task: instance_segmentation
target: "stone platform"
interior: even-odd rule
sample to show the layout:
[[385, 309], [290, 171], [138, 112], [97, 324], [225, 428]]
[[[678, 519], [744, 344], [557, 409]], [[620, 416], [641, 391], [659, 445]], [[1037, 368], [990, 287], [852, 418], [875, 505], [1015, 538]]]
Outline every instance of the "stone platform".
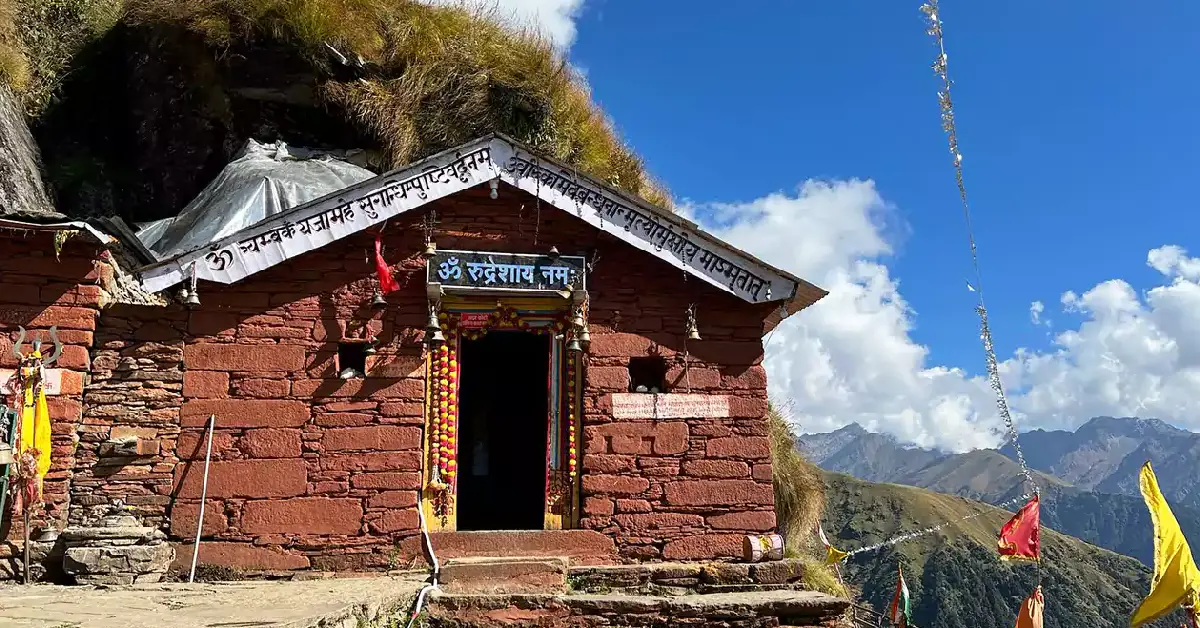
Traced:
[[415, 574], [411, 577], [334, 578], [283, 582], [254, 582], [136, 585], [113, 587], [34, 585], [0, 585], [0, 628], [362, 628], [366, 626], [388, 626], [389, 619], [406, 616], [425, 575]]
[[[848, 607], [850, 601], [803, 589], [803, 564], [789, 560], [749, 565], [729, 563], [664, 563], [637, 565], [574, 565], [565, 557], [504, 557], [449, 558], [443, 562], [442, 588], [431, 594], [419, 625], [425, 628], [486, 628], [513, 627], [564, 628], [679, 626], [702, 628], [773, 628], [781, 626], [835, 626]], [[0, 585], [0, 628], [389, 628], [406, 625], [415, 598], [430, 574], [424, 570], [375, 576], [344, 577], [310, 572], [291, 572], [288, 580], [217, 583], [69, 587]]]

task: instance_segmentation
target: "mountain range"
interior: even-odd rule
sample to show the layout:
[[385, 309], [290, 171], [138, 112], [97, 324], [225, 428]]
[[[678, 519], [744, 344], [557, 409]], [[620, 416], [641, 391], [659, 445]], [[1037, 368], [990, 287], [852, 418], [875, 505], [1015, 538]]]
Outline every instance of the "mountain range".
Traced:
[[[1200, 540], [1200, 492], [1194, 485], [1200, 467], [1200, 435], [1177, 428], [1155, 419], [1095, 417], [1074, 432], [1037, 430], [1020, 434], [1018, 442], [1042, 496], [1042, 522], [1048, 527], [1150, 565], [1153, 560], [1152, 526], [1138, 488], [1138, 473], [1145, 460], [1151, 460], [1162, 489], [1188, 538]], [[998, 450], [979, 450], [957, 454], [903, 445], [890, 436], [870, 432], [855, 423], [830, 433], [799, 435], [796, 447], [808, 459], [827, 471], [846, 474], [865, 481], [903, 484], [1015, 508], [1027, 489], [1011, 443]]]
[[[996, 559], [995, 534], [1012, 513], [977, 501], [908, 486], [867, 482], [843, 474], [824, 472], [826, 506], [822, 524], [834, 543], [848, 550], [883, 542], [902, 533], [937, 527], [936, 531], [850, 556], [842, 574], [861, 602], [881, 611], [887, 608], [896, 585], [897, 566], [902, 567], [912, 600], [910, 624], [922, 628], [1010, 628], [1022, 601], [1040, 582], [1046, 599], [1045, 628], [1094, 628], [1098, 626], [1128, 626], [1128, 618], [1149, 588], [1150, 570], [1135, 559], [1102, 549], [1046, 527], [1042, 531], [1042, 564], [1006, 563]], [[1175, 628], [1183, 621], [1179, 611], [1146, 627]]]

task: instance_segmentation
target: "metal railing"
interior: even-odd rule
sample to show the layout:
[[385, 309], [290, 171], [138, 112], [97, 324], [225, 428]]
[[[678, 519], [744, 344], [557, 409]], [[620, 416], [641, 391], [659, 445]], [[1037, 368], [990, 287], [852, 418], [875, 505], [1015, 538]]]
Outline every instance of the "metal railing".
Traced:
[[[886, 616], [859, 604], [852, 604], [850, 610], [849, 618], [854, 628], [891, 628], [891, 624]], [[914, 624], [909, 623], [906, 628], [920, 628]]]

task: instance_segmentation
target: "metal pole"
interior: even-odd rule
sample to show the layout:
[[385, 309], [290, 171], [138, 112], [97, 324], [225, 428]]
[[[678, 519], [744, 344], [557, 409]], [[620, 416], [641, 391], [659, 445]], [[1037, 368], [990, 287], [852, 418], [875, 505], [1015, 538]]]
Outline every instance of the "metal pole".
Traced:
[[215, 426], [215, 414], [210, 415], [208, 425], [208, 435], [204, 470], [202, 484], [202, 493], [196, 532], [192, 559], [188, 582], [193, 584], [197, 563], [199, 546], [204, 518], [208, 477], [210, 464], [213, 434]]
[[24, 504], [23, 521], [24, 561], [24, 584], [28, 585], [31, 584], [30, 540], [30, 504]]

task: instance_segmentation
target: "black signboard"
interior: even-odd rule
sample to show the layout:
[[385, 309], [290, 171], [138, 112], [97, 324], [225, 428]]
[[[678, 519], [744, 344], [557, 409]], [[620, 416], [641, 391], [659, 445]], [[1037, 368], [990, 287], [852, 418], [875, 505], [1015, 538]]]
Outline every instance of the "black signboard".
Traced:
[[497, 290], [562, 290], [572, 286], [577, 289], [585, 289], [585, 258], [577, 256], [555, 256], [469, 251], [448, 251], [438, 251], [427, 267], [427, 283], [440, 283], [445, 287]]

